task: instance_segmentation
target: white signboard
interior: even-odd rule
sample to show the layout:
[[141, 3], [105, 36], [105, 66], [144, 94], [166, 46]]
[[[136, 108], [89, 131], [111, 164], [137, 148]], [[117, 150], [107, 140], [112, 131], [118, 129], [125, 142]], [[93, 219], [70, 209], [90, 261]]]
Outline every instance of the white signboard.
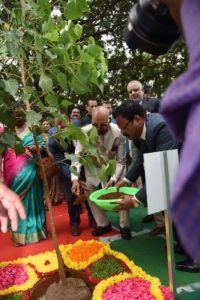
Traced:
[[144, 155], [145, 178], [146, 182], [147, 201], [148, 213], [151, 214], [156, 213], [167, 209], [167, 198], [169, 198], [171, 190], [172, 190], [173, 186], [174, 179], [177, 171], [178, 165], [178, 150], [170, 150], [168, 151], [157, 152], [145, 154]]

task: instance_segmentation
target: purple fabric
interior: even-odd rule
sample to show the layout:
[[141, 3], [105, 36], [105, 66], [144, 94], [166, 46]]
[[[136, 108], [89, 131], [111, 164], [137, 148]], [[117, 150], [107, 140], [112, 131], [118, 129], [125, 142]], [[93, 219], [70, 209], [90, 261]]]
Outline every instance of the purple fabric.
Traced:
[[183, 142], [183, 147], [180, 159], [180, 165], [175, 184], [172, 199], [172, 214], [180, 236], [185, 248], [191, 257], [200, 265], [200, 139], [200, 51], [200, 0], [183, 0], [181, 10], [181, 17], [186, 41], [189, 54], [189, 63], [188, 70], [175, 80], [168, 88], [164, 96], [161, 107], [161, 112], [166, 120], [169, 127], [172, 132], [179, 140]]

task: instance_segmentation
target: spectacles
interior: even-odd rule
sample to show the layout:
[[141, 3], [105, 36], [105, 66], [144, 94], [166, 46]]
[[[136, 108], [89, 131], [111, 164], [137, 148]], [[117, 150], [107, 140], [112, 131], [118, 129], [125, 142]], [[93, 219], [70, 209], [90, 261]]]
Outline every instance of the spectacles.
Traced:
[[125, 130], [128, 126], [131, 122], [132, 123], [133, 122], [129, 120], [121, 129], [121, 130]]

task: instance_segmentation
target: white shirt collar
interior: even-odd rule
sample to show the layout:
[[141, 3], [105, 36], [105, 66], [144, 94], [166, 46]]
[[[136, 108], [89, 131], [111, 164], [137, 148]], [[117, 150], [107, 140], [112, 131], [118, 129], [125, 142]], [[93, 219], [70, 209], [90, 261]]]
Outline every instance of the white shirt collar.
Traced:
[[146, 125], [144, 121], [144, 124], [141, 136], [140, 135], [140, 139], [147, 141], [146, 140]]

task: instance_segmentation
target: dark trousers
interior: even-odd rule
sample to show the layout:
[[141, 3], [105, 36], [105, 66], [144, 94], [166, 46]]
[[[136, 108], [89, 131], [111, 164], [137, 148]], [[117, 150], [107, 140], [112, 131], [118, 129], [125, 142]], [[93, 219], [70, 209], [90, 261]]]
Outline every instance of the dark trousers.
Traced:
[[74, 197], [71, 191], [71, 175], [69, 179], [67, 176], [66, 177], [63, 171], [64, 168], [61, 168], [61, 178], [64, 190], [65, 198], [67, 202], [68, 208], [68, 212], [70, 220], [70, 225], [77, 225], [77, 227], [80, 223], [80, 217], [81, 209], [81, 205], [73, 205]]

